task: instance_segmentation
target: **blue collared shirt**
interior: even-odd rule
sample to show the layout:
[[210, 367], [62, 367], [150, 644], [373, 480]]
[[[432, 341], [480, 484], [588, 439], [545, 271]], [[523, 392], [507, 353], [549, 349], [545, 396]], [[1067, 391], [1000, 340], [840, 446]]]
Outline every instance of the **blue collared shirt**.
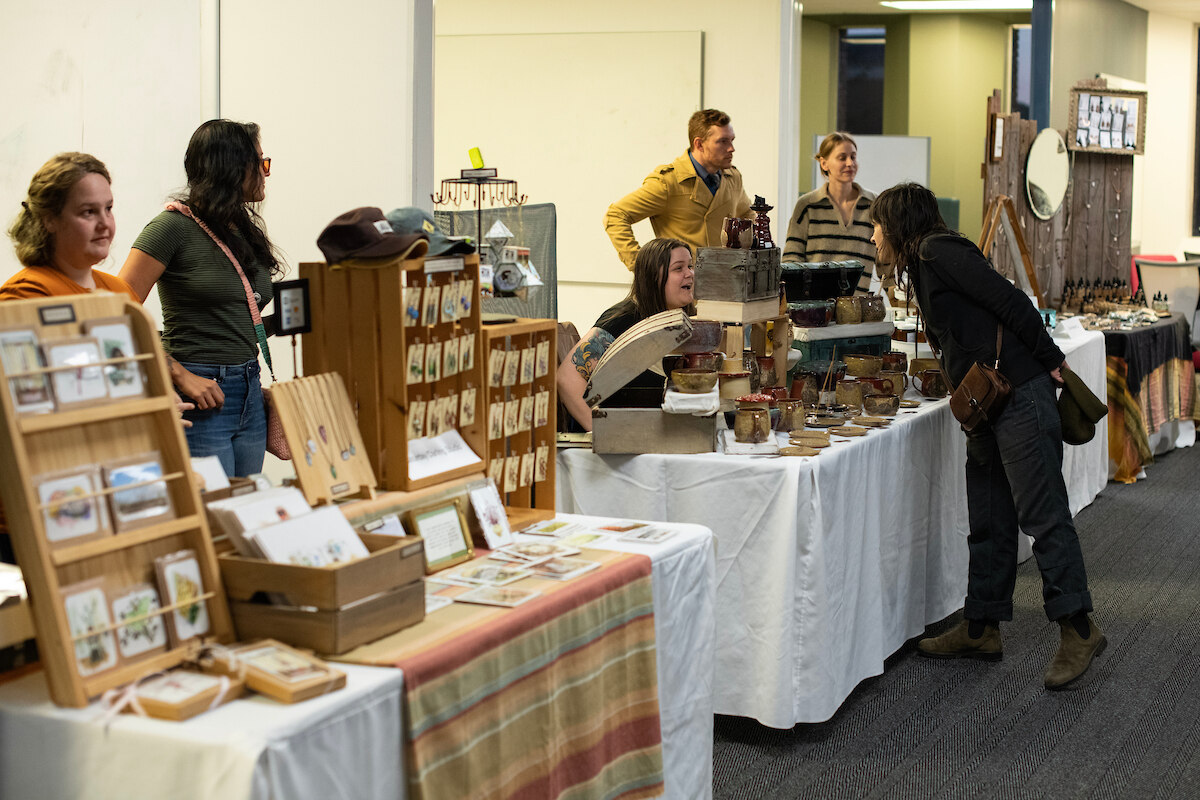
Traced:
[[705, 184], [710, 190], [714, 197], [720, 185], [721, 175], [719, 171], [715, 173], [710, 173], [701, 166], [695, 159], [689, 150], [688, 155], [696, 171], [697, 175]]

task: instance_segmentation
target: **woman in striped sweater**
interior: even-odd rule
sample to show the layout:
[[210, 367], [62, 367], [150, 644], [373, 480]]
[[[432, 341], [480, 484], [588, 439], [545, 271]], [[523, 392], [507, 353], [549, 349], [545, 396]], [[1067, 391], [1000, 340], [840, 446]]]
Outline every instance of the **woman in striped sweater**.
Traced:
[[861, 188], [854, 180], [857, 173], [857, 145], [848, 133], [835, 132], [826, 136], [814, 157], [827, 181], [825, 185], [802, 196], [797, 203], [789, 223], [783, 254], [784, 262], [807, 262], [860, 260], [865, 266], [856, 294], [868, 294], [877, 251], [871, 242], [872, 228], [868, 212], [875, 195]]

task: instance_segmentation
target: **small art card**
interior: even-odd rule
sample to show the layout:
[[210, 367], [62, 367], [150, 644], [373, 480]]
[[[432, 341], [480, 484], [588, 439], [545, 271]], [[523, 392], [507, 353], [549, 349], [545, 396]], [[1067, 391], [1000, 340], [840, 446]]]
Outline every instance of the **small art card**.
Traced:
[[441, 434], [442, 430], [442, 411], [444, 402], [444, 398], [435, 398], [429, 401], [427, 405], [425, 430], [428, 437], [432, 438]]
[[424, 291], [424, 309], [423, 324], [428, 327], [436, 324], [438, 320], [439, 309], [441, 293], [441, 287], [435, 286], [427, 286]]
[[516, 543], [492, 554], [494, 558], [503, 558], [514, 561], [527, 562], [540, 562], [550, 558], [563, 558], [580, 554], [579, 549], [562, 545], [556, 542], [529, 542], [525, 541]]
[[452, 339], [444, 343], [443, 351], [442, 370], [442, 377], [449, 377], [458, 373], [459, 369], [459, 358], [460, 346], [457, 339]]
[[468, 493], [475, 517], [478, 523], [488, 548], [493, 550], [511, 544], [513, 537], [504, 507], [494, 480], [490, 478], [486, 481], [469, 489]]
[[459, 318], [465, 318], [470, 315], [474, 302], [475, 285], [473, 280], [464, 280], [459, 282]]
[[488, 478], [498, 485], [503, 482], [504, 462], [505, 460], [503, 456], [498, 456], [490, 460], [488, 471]]
[[520, 460], [520, 456], [510, 456], [505, 459], [504, 490], [506, 494], [514, 492], [519, 488], [518, 484]]
[[160, 675], [138, 684], [137, 694], [140, 701], [150, 700], [169, 705], [181, 705], [219, 686], [221, 681], [220, 677], [187, 670], [173, 670], [165, 674]]
[[473, 386], [463, 390], [460, 396], [460, 400], [459, 421], [461, 426], [465, 428], [474, 424], [475, 420], [475, 412], [476, 390]]
[[532, 383], [534, 378], [535, 366], [535, 349], [531, 346], [522, 350], [520, 357], [520, 383], [525, 384]]
[[541, 428], [549, 425], [549, 389], [537, 392], [535, 400], [534, 423], [535, 427]]
[[439, 379], [440, 375], [442, 355], [442, 342], [431, 342], [426, 347], [425, 372], [426, 381], [431, 383], [435, 382]]
[[443, 431], [454, 430], [458, 428], [459, 414], [459, 401], [458, 394], [452, 392], [444, 399], [442, 410], [442, 427]]
[[549, 446], [547, 443], [542, 443], [536, 448], [534, 478], [535, 482], [543, 482], [548, 478]]
[[656, 544], [667, 540], [674, 536], [676, 532], [651, 526], [646, 526], [637, 528], [626, 533], [619, 538], [623, 541], [639, 542], [646, 544]]
[[497, 401], [490, 404], [489, 409], [489, 439], [492, 440], [500, 439], [504, 434], [504, 405], [503, 401]]
[[108, 670], [118, 665], [119, 657], [114, 632], [106, 629], [112, 625], [103, 578], [94, 579], [62, 588], [62, 596], [66, 614], [69, 634], [72, 638], [77, 670], [81, 676], [86, 677]]
[[56, 340], [43, 346], [47, 363], [52, 367], [73, 367], [69, 369], [60, 369], [50, 373], [55, 396], [60, 406], [94, 403], [108, 398], [108, 390], [103, 368], [97, 363], [101, 360], [100, 344], [93, 338], [73, 338]]
[[427, 616], [441, 609], [449, 606], [453, 604], [454, 600], [450, 597], [428, 592], [425, 595], [425, 614]]
[[532, 428], [534, 417], [534, 399], [531, 395], [520, 398], [519, 411], [518, 432], [529, 432]]
[[444, 577], [453, 578], [474, 585], [501, 586], [513, 583], [527, 577], [531, 574], [528, 570], [516, 567], [496, 566], [481, 564], [471, 564], [447, 573]]
[[535, 523], [521, 530], [520, 533], [557, 538], [568, 536], [583, 530], [577, 523], [554, 519]]
[[107, 487], [116, 490], [109, 495], [112, 514], [118, 532], [173, 517], [173, 507], [169, 491], [165, 480], [160, 456], [156, 451], [109, 464], [104, 467], [104, 480]]
[[245, 687], [286, 703], [294, 703], [323, 695], [346, 686], [346, 675], [313, 656], [271, 639], [267, 639], [233, 650], [240, 668], [236, 671], [219, 661], [214, 666], [218, 671], [236, 673], [244, 666]]
[[102, 488], [99, 469], [91, 467], [35, 476], [33, 480], [42, 509], [43, 520], [47, 539], [51, 545], [75, 544], [111, 534], [106, 498], [97, 494]]
[[492, 349], [489, 353], [489, 385], [494, 388], [499, 388], [502, 384], [506, 351], [499, 349]]
[[538, 341], [536, 348], [535, 373], [535, 378], [540, 378], [545, 377], [548, 373], [550, 344], [549, 340]]
[[425, 401], [418, 399], [414, 399], [409, 404], [408, 427], [408, 437], [410, 440], [423, 438], [425, 429], [425, 409], [426, 405]]
[[162, 614], [153, 614], [161, 608], [158, 590], [149, 584], [138, 584], [121, 591], [112, 599], [112, 610], [115, 623], [122, 626], [117, 629], [117, 640], [121, 656], [127, 659], [156, 652], [165, 652], [169, 641]]
[[540, 577], [563, 581], [577, 577], [600, 567], [600, 563], [577, 558], [566, 557], [564, 558], [553, 558], [538, 564], [531, 568], [534, 575]]
[[443, 286], [441, 304], [441, 323], [452, 323], [456, 321], [458, 317], [458, 304], [459, 282], [453, 281], [444, 287]]
[[420, 323], [422, 315], [422, 307], [421, 303], [422, 293], [422, 287], [415, 285], [411, 286], [406, 286], [404, 290], [404, 301], [405, 305], [404, 322], [404, 327], [413, 327]]
[[504, 355], [503, 374], [502, 384], [505, 386], [511, 386], [516, 385], [519, 374], [519, 369], [520, 353], [516, 351], [505, 351]]
[[187, 549], [155, 559], [155, 565], [159, 588], [165, 606], [179, 606], [166, 615], [168, 630], [174, 647], [186, 641], [209, 632], [210, 624], [206, 601], [201, 599], [206, 591], [195, 550]]
[[444, 568], [470, 560], [473, 556], [474, 549], [469, 527], [464, 514], [465, 498], [459, 496], [442, 502], [437, 505], [405, 512], [405, 527], [413, 535], [421, 536], [424, 540], [426, 573], [430, 574]]
[[289, 648], [276, 644], [270, 644], [263, 646], [246, 648], [237, 650], [238, 660], [249, 668], [261, 671], [273, 678], [288, 683], [296, 683], [328, 675], [330, 670], [324, 663]]
[[454, 597], [455, 602], [489, 605], [507, 607], [516, 607], [541, 595], [539, 591], [510, 587], [482, 586]]
[[[42, 368], [46, 365], [39, 348], [40, 343], [35, 331], [31, 329], [0, 329], [0, 361], [6, 374], [21, 373]], [[9, 387], [16, 412], [20, 414], [54, 411], [55, 405], [52, 394], [49, 373], [9, 378]]]
[[521, 455], [519, 478], [519, 485], [521, 489], [529, 486], [533, 483], [534, 467], [534, 453], [530, 452]]
[[322, 567], [368, 557], [370, 553], [344, 515], [336, 507], [324, 506], [306, 514], [260, 529], [255, 535], [255, 541], [268, 560], [277, 563], [311, 567]]
[[460, 367], [461, 371], [468, 371], [474, 368], [474, 351], [475, 333], [467, 333], [459, 338], [460, 345]]
[[[84, 325], [84, 331], [90, 336], [96, 339], [100, 346], [102, 358], [109, 361], [136, 355], [137, 350], [128, 320], [124, 316], [87, 321]], [[103, 369], [109, 396], [116, 399], [145, 395], [145, 386], [141, 367], [137, 361], [126, 361], [113, 364], [106, 364]]]
[[425, 345], [421, 342], [415, 342], [409, 345], [408, 350], [406, 380], [409, 385], [422, 383], [424, 379], [424, 367]]
[[504, 402], [504, 414], [503, 435], [507, 437], [515, 435], [518, 431], [519, 425], [519, 409], [520, 401], [517, 399], [512, 399]]

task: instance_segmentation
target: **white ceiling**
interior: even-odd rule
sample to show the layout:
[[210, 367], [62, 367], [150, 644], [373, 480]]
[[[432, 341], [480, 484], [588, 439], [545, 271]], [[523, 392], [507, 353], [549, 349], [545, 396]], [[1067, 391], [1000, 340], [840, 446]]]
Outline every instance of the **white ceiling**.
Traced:
[[[879, 5], [879, 0], [803, 0], [803, 10], [806, 15], [860, 14], [878, 16], [909, 12], [902, 12]], [[1159, 12], [1194, 22], [1200, 22], [1200, 0], [1125, 0], [1132, 5], [1151, 11]], [[991, 13], [989, 12], [957, 12], [961, 13]]]

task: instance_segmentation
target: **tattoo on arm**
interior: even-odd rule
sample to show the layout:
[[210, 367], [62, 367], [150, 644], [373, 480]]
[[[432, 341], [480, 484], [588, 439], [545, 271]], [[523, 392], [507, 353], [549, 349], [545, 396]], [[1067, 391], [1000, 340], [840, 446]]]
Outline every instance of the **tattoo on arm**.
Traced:
[[588, 335], [579, 342], [572, 357], [572, 362], [576, 369], [585, 381], [589, 381], [596, 365], [610, 344], [614, 341], [614, 337], [608, 332], [602, 329], [596, 329], [596, 332]]

